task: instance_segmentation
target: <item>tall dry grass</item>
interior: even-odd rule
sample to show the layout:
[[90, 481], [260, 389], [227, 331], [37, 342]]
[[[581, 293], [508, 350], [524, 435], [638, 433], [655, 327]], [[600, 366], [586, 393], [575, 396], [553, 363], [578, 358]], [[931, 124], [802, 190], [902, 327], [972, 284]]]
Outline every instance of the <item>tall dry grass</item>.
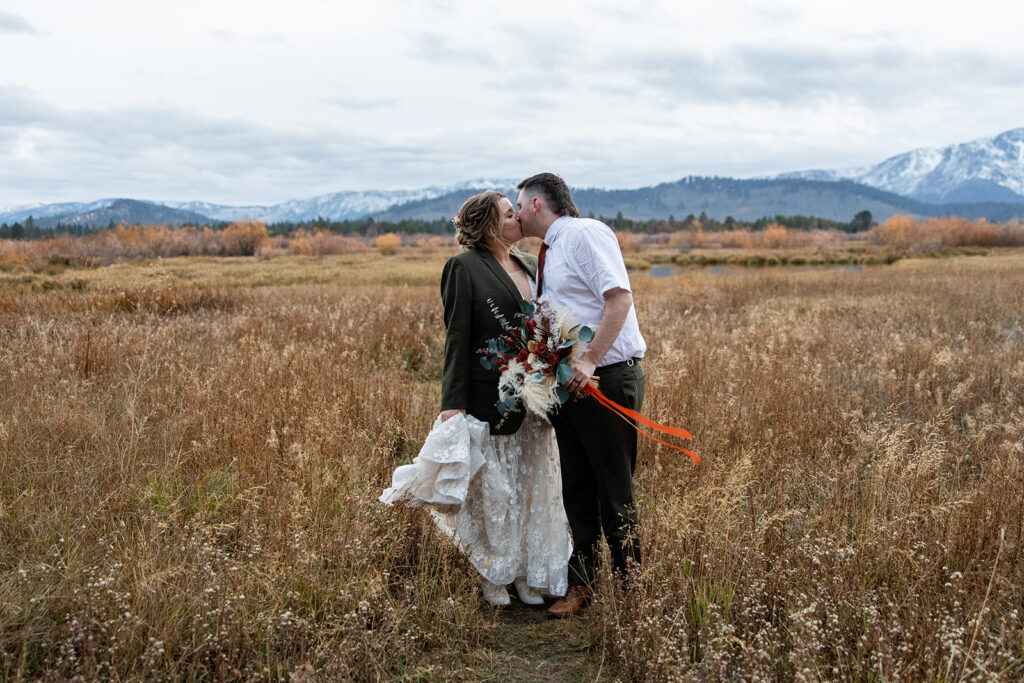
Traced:
[[915, 261], [859, 272], [832, 271], [747, 273], [728, 280], [709, 275], [644, 282], [637, 297], [652, 355], [647, 412], [666, 421], [685, 418], [706, 461], [692, 469], [666, 452], [648, 452], [638, 476], [643, 502], [645, 564], [638, 590], [600, 605], [607, 643], [626, 678], [857, 679], [1015, 679], [1022, 675], [1022, 520], [1024, 501], [1024, 260], [1020, 256], [935, 263]]
[[[486, 677], [502, 647], [500, 623], [476, 595], [474, 572], [422, 515], [376, 503], [395, 466], [413, 457], [437, 411], [442, 335], [437, 285], [442, 257], [357, 257], [179, 260], [7, 278], [0, 288], [0, 679], [85, 677], [188, 679]], [[784, 270], [634, 279], [639, 313], [649, 344], [647, 414], [691, 429], [705, 462], [698, 467], [645, 442], [637, 471], [645, 562], [631, 587], [615, 590], [606, 582], [584, 618], [552, 625], [589, 647], [581, 655], [617, 679], [1015, 679], [1023, 663], [1021, 622], [1024, 405], [1024, 257], [1012, 252], [1004, 257], [913, 261], [859, 271]]]

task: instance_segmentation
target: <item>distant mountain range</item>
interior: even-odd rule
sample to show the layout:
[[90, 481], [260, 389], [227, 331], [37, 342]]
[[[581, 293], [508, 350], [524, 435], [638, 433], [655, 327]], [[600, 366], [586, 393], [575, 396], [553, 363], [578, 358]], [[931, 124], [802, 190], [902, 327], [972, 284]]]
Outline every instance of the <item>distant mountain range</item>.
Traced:
[[231, 206], [198, 201], [176, 202], [154, 202], [124, 199], [104, 199], [90, 202], [74, 203], [40, 204], [4, 208], [0, 206], [0, 223], [24, 222], [31, 216], [39, 227], [53, 227], [59, 223], [84, 225], [107, 226], [112, 219], [116, 224], [123, 220], [139, 223], [206, 223], [254, 218], [269, 222], [314, 220], [321, 217], [331, 220], [340, 220], [362, 218], [384, 210], [397, 204], [426, 199], [476, 187], [486, 187], [505, 182], [480, 179], [444, 187], [431, 187], [419, 190], [345, 191], [299, 200], [292, 200], [272, 205]]
[[[744, 179], [690, 177], [671, 183], [631, 190], [612, 190], [573, 188], [573, 197], [582, 214], [611, 217], [621, 212], [624, 216], [639, 220], [674, 217], [678, 219], [703, 213], [720, 221], [730, 216], [738, 220], [749, 221], [766, 216], [801, 214], [848, 222], [860, 211], [869, 210], [875, 220], [882, 221], [896, 214], [927, 216], [953, 215], [1002, 221], [1024, 216], [1024, 203], [974, 202], [931, 204], [851, 181], [817, 181], [801, 179]], [[467, 190], [398, 205], [375, 215], [376, 219], [391, 221], [414, 218], [430, 220], [454, 215], [467, 195]]]
[[813, 170], [782, 174], [778, 178], [796, 178], [821, 181], [849, 180], [930, 203], [990, 202], [1024, 203], [1024, 128], [1017, 128], [995, 136], [939, 148], [921, 148], [892, 157], [874, 166], [836, 171]]
[[[576, 203], [584, 214], [614, 216], [619, 213], [634, 219], [682, 217], [703, 212], [716, 219], [752, 220], [764, 216], [803, 214], [847, 222], [859, 211], [868, 210], [879, 221], [898, 213], [932, 216], [955, 215], [1003, 220], [1024, 216], [1024, 127], [991, 137], [941, 148], [917, 149], [888, 159], [875, 166], [843, 170], [813, 170], [788, 173], [767, 179], [691, 178], [633, 190], [573, 188]], [[452, 216], [467, 196], [481, 189], [500, 189], [514, 196], [514, 179], [480, 179], [445, 187], [384, 191], [346, 191], [271, 205], [233, 206], [194, 201], [157, 203], [131, 199], [106, 199], [90, 202], [0, 207], [0, 223], [24, 222], [31, 216], [36, 225], [46, 228], [62, 224], [105, 226], [111, 223], [211, 223], [252, 217], [268, 222], [355, 219], [371, 216], [379, 220], [432, 219]]]
[[269, 223], [288, 221], [313, 220], [320, 217], [332, 220], [357, 219], [380, 212], [398, 204], [424, 200], [469, 188], [486, 187], [506, 182], [484, 179], [479, 179], [443, 187], [434, 186], [416, 190], [343, 191], [302, 200], [290, 200], [279, 204], [262, 206], [235, 206], [214, 204], [203, 202], [166, 202], [168, 207], [197, 212], [218, 220], [234, 220], [253, 216]]
[[106, 226], [111, 223], [118, 224], [124, 223], [133, 224], [175, 224], [190, 223], [200, 225], [213, 222], [206, 216], [192, 211], [181, 210], [155, 203], [129, 199], [118, 199], [107, 202], [95, 202], [80, 208], [41, 218], [35, 221], [40, 228], [53, 228], [59, 223], [69, 225]]

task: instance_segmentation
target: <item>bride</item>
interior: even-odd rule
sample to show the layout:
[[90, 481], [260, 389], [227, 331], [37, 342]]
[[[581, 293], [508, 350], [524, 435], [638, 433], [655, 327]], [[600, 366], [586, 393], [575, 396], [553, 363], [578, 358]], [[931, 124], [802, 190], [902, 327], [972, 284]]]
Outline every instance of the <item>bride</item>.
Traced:
[[[567, 566], [571, 551], [570, 533], [563, 505], [557, 446], [552, 426], [543, 418], [521, 409], [502, 418], [497, 411], [499, 371], [482, 367], [476, 351], [503, 332], [496, 313], [511, 322], [520, 310], [519, 301], [531, 299], [537, 259], [511, 246], [523, 237], [519, 217], [509, 199], [499, 192], [488, 191], [467, 199], [455, 219], [457, 239], [465, 251], [449, 259], [442, 272], [441, 289], [446, 331], [440, 415], [416, 463], [396, 470], [392, 487], [381, 498], [385, 503], [401, 499], [410, 504], [434, 503], [432, 513], [441, 530], [448, 533], [480, 574], [483, 597], [494, 606], [510, 604], [506, 586], [512, 582], [522, 603], [543, 605], [543, 596], [563, 596], [567, 588]], [[455, 481], [433, 473], [434, 480], [424, 487], [423, 464], [430, 456], [445, 467], [453, 450], [463, 459], [457, 491], [447, 498], [441, 488]], [[437, 502], [460, 501], [457, 512], [447, 514]], [[420, 481], [414, 481], [414, 465], [419, 465]]]

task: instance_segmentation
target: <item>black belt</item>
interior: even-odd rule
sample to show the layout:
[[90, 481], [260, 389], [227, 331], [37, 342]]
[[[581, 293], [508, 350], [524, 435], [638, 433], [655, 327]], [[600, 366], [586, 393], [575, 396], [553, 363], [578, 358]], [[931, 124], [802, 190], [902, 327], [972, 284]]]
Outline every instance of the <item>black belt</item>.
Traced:
[[594, 374], [598, 374], [603, 371], [612, 370], [624, 366], [632, 366], [639, 363], [642, 359], [634, 357], [630, 359], [597, 367]]

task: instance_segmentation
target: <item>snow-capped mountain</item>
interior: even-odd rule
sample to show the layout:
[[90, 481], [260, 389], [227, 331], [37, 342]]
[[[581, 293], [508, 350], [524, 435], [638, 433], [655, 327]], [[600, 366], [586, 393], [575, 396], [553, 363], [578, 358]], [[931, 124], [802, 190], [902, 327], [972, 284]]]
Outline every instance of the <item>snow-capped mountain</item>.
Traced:
[[[448, 186], [433, 186], [421, 189], [353, 191], [344, 191], [302, 199], [291, 200], [271, 205], [229, 205], [198, 201], [144, 202], [203, 216], [215, 221], [227, 221], [248, 218], [256, 218], [269, 223], [284, 221], [307, 221], [322, 218], [329, 220], [355, 219], [375, 214], [405, 203], [435, 198], [455, 192], [489, 188], [504, 189], [514, 187], [516, 180], [479, 178]], [[64, 223], [72, 223], [80, 216], [111, 207], [118, 199], [110, 198], [88, 202], [71, 202], [52, 204], [32, 204], [0, 208], [0, 223], [24, 222], [31, 215], [35, 221], [60, 216]], [[44, 221], [48, 225], [57, 221]]]
[[257, 218], [269, 223], [284, 221], [306, 221], [321, 218], [332, 220], [355, 219], [378, 213], [401, 204], [439, 197], [455, 191], [480, 188], [502, 188], [514, 186], [516, 181], [485, 179], [477, 179], [443, 187], [435, 186], [412, 190], [344, 191], [303, 199], [289, 200], [278, 204], [241, 206], [222, 205], [203, 202], [163, 202], [166, 206], [196, 212], [217, 220], [234, 220], [249, 217]]
[[874, 166], [832, 171], [815, 170], [781, 174], [778, 178], [797, 178], [813, 180], [851, 180], [901, 195], [932, 203], [992, 201], [1024, 203], [1024, 128], [1016, 128], [993, 137], [937, 148], [921, 148], [892, 157]]
[[375, 191], [345, 191], [303, 199], [289, 200], [275, 205], [224, 205], [198, 201], [180, 202], [164, 202], [169, 207], [197, 212], [218, 220], [233, 220], [252, 217], [268, 222], [313, 220], [319, 217], [331, 220], [339, 220], [359, 218], [388, 208], [396, 204], [427, 198], [443, 192], [434, 187], [421, 190]]
[[0, 208], [0, 223], [12, 224], [16, 222], [23, 222], [30, 216], [36, 220], [66, 214], [80, 214], [108, 207], [118, 199], [109, 198], [88, 202], [69, 202], [49, 204], [34, 203]]

